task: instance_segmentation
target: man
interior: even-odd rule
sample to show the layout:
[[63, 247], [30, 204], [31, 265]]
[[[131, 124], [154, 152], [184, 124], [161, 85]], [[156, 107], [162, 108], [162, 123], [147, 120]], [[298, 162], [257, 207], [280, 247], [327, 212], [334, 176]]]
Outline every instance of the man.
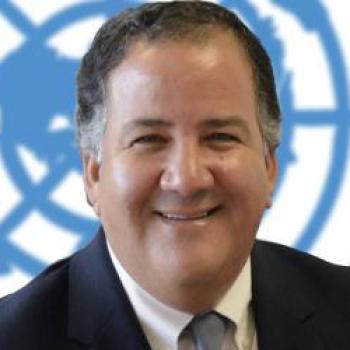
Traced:
[[350, 332], [349, 310], [350, 274], [347, 269], [335, 266], [285, 247], [255, 241], [255, 235], [265, 208], [270, 206], [277, 170], [275, 150], [279, 142], [280, 114], [269, 58], [257, 39], [233, 13], [211, 3], [186, 1], [148, 4], [125, 12], [107, 22], [97, 34], [88, 53], [83, 58], [78, 78], [77, 136], [82, 156], [87, 199], [100, 219], [102, 226], [95, 240], [84, 250], [50, 267], [24, 289], [2, 300], [0, 306], [0, 349], [199, 349], [280, 350], [297, 349], [350, 349]]

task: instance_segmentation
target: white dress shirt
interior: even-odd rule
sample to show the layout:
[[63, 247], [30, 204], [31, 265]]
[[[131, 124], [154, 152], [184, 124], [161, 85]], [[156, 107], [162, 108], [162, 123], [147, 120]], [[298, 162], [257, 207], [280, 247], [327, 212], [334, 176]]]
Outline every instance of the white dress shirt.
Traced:
[[[110, 256], [117, 273], [134, 309], [138, 319], [151, 346], [152, 350], [194, 350], [193, 342], [189, 334], [179, 339], [180, 334], [193, 317], [193, 315], [172, 308], [159, 301], [141, 287], [127, 272], [120, 263], [112, 250], [110, 245], [107, 240], [107, 245]], [[214, 309], [235, 323], [236, 327], [230, 326], [225, 334], [223, 350], [228, 350], [235, 349], [233, 343], [234, 343], [238, 350], [258, 350], [257, 346], [255, 326], [251, 306], [251, 264], [249, 258], [237, 279], [219, 303]]]

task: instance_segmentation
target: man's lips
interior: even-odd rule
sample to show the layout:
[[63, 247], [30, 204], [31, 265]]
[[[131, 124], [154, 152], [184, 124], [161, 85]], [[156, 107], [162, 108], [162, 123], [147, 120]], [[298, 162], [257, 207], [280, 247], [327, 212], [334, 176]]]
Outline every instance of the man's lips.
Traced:
[[220, 207], [216, 206], [209, 209], [199, 210], [194, 211], [190, 212], [174, 211], [164, 211], [156, 210], [155, 213], [163, 219], [175, 221], [184, 221], [199, 220], [204, 219], [209, 217], [218, 211]]

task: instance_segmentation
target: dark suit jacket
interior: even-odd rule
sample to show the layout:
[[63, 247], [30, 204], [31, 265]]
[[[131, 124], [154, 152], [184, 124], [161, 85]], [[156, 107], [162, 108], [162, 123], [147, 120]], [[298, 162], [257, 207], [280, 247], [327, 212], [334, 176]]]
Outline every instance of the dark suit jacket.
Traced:
[[[150, 349], [147, 341], [124, 290], [117, 277], [107, 251], [103, 231], [101, 231], [89, 246], [68, 259], [59, 262], [50, 267], [26, 287], [14, 294], [0, 300], [0, 350], [7, 350], [127, 350]], [[330, 350], [350, 350], [350, 273], [348, 269], [332, 265], [288, 248], [265, 242], [257, 242], [252, 253], [253, 305], [257, 329], [259, 350]]]

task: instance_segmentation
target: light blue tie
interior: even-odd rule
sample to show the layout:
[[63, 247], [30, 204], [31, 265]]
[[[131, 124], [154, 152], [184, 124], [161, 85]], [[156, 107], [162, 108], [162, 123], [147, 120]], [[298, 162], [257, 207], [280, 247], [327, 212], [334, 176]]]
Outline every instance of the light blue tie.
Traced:
[[224, 318], [217, 313], [213, 311], [207, 313], [198, 315], [194, 317], [191, 323], [191, 329], [196, 348], [196, 350], [221, 350], [226, 326]]

